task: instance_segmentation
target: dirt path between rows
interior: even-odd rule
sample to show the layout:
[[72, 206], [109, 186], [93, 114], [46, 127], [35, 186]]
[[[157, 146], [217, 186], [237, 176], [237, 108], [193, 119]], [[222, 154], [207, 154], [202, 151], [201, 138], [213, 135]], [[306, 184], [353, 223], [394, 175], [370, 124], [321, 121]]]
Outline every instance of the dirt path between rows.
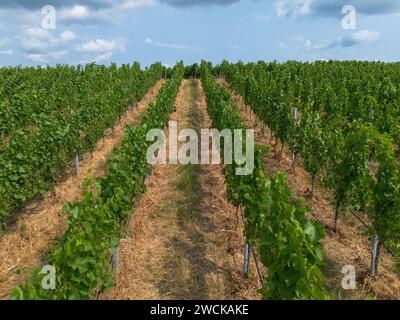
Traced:
[[[287, 173], [290, 188], [296, 196], [303, 197], [311, 209], [310, 218], [319, 221], [324, 224], [327, 234], [323, 242], [327, 263], [323, 271], [326, 277], [328, 290], [338, 299], [365, 299], [366, 295], [371, 295], [378, 299], [400, 299], [400, 278], [396, 272], [394, 259], [386, 251], [382, 250], [379, 268], [380, 275], [376, 280], [369, 276], [371, 254], [370, 249], [370, 241], [367, 236], [365, 227], [355, 219], [351, 217], [340, 217], [337, 234], [333, 232], [333, 221], [335, 209], [332, 203], [332, 197], [327, 190], [316, 183], [313, 198], [307, 197], [311, 188], [311, 178], [301, 165], [301, 159], [296, 163], [295, 174], [291, 174], [291, 155], [288, 149], [284, 148], [283, 158], [280, 160], [274, 155], [280, 152], [281, 146], [270, 144], [270, 132], [267, 128], [263, 131], [261, 122], [257, 121], [255, 115], [250, 108], [245, 106], [242, 97], [232, 93], [233, 99], [247, 125], [255, 129], [256, 143], [269, 146], [270, 151], [265, 160], [267, 174], [271, 175], [279, 171]], [[357, 278], [357, 290], [342, 290], [341, 283], [344, 276], [341, 272], [345, 265], [351, 265], [356, 268]], [[229, 86], [222, 79], [218, 81], [229, 90]]]
[[[243, 228], [238, 226], [234, 208], [226, 200], [226, 189], [220, 165], [156, 165], [153, 173], [146, 181], [147, 191], [133, 210], [133, 217], [129, 223], [126, 237], [121, 242], [119, 251], [120, 257], [120, 269], [115, 278], [117, 284], [99, 298], [104, 299], [159, 299], [163, 300], [174, 299], [259, 299], [258, 290], [260, 286], [256, 278], [245, 279], [242, 275], [243, 252]], [[207, 113], [203, 90], [199, 81], [183, 80], [176, 101], [177, 110], [169, 119], [178, 121], [178, 131], [184, 128], [192, 128], [196, 130], [210, 127], [211, 123]]]
[[80, 163], [80, 176], [71, 176], [57, 184], [53, 190], [42, 198], [29, 204], [18, 214], [16, 222], [0, 240], [0, 299], [8, 298], [12, 289], [16, 285], [25, 281], [30, 269], [41, 264], [45, 258], [58, 244], [59, 240], [67, 228], [66, 217], [63, 213], [63, 207], [65, 203], [79, 201], [83, 191], [83, 180], [88, 179], [93, 179], [106, 173], [108, 159], [110, 158], [114, 149], [120, 145], [124, 134], [124, 127], [138, 122], [141, 114], [147, 107], [150, 102], [154, 101], [159, 90], [165, 81], [160, 79], [155, 85], [137, 105], [133, 110], [128, 110], [115, 125], [113, 134], [110, 129], [102, 140], [98, 142], [92, 154], [86, 154]]

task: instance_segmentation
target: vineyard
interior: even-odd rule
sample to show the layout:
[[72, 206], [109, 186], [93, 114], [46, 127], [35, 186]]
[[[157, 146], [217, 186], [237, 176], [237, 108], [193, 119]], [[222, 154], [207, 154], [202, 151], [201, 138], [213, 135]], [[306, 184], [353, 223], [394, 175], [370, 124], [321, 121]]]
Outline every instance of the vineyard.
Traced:
[[[349, 61], [345, 62], [230, 63], [225, 61], [218, 65], [203, 62], [185, 67], [181, 62], [170, 69], [158, 63], [144, 69], [138, 64], [106, 67], [94, 64], [76, 67], [62, 66], [42, 68], [1, 68], [0, 76], [0, 299], [30, 300], [109, 299], [216, 299], [240, 300], [253, 299], [277, 300], [400, 299], [400, 88], [400, 64]], [[149, 164], [147, 150], [152, 145], [147, 132], [161, 128], [170, 139], [169, 121], [176, 121], [180, 130], [191, 128], [198, 133], [201, 129], [242, 130], [240, 145], [231, 150], [225, 140], [217, 151], [242, 151], [248, 128], [255, 133], [254, 168], [247, 176], [236, 173], [245, 166], [239, 161], [217, 163]], [[355, 287], [347, 289], [342, 283], [349, 266], [356, 272]], [[178, 138], [179, 146], [187, 139]]]

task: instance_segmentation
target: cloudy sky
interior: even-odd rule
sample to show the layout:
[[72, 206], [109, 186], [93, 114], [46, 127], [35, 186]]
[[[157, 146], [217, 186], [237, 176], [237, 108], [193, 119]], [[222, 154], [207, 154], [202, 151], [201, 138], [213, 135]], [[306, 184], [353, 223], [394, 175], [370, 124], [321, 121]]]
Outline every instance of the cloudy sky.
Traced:
[[[91, 62], [104, 63], [124, 63], [139, 61], [145, 66], [157, 61], [170, 65], [181, 59], [189, 64], [204, 59], [216, 62], [226, 59], [231, 61], [284, 60], [350, 59], [398, 61], [400, 56], [400, 0], [63, 0], [0, 0], [0, 66], [11, 65], [31, 65], [64, 63], [75, 64]], [[55, 9], [55, 26], [50, 11], [42, 8], [51, 4]], [[356, 11], [355, 16], [347, 8], [342, 12], [343, 6], [353, 6]]]

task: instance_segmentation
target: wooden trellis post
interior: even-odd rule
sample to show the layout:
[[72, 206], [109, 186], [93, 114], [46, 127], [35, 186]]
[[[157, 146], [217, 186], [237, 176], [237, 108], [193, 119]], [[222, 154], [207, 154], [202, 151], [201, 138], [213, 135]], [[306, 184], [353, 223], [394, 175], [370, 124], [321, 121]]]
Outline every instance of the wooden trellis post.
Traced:
[[378, 274], [378, 265], [380, 249], [380, 242], [379, 237], [376, 231], [374, 233], [372, 248], [371, 261], [371, 275], [372, 277], [376, 277]]
[[[293, 113], [294, 119], [294, 127], [296, 130], [297, 126], [297, 115], [298, 111], [296, 106], [295, 105]], [[291, 170], [294, 171], [295, 163], [297, 158], [297, 154], [295, 153], [296, 152], [292, 153], [292, 161]]]
[[248, 277], [250, 268], [250, 256], [249, 245], [246, 239], [244, 249], [244, 258], [243, 273], [246, 278]]
[[73, 163], [75, 171], [76, 176], [79, 176], [79, 157], [80, 156], [76, 155], [75, 156], [73, 159]]

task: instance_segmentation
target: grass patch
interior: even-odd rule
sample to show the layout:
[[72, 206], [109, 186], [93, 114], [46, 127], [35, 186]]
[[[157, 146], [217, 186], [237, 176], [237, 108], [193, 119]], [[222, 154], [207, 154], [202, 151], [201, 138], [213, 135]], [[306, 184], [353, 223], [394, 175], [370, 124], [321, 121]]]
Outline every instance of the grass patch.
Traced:
[[178, 183], [178, 187], [182, 194], [182, 198], [184, 199], [178, 209], [178, 217], [184, 220], [190, 220], [198, 218], [200, 213], [199, 210], [201, 202], [201, 193], [202, 193], [200, 185], [198, 178], [200, 174], [200, 167], [196, 165], [189, 164], [182, 167], [182, 172], [181, 170]]

